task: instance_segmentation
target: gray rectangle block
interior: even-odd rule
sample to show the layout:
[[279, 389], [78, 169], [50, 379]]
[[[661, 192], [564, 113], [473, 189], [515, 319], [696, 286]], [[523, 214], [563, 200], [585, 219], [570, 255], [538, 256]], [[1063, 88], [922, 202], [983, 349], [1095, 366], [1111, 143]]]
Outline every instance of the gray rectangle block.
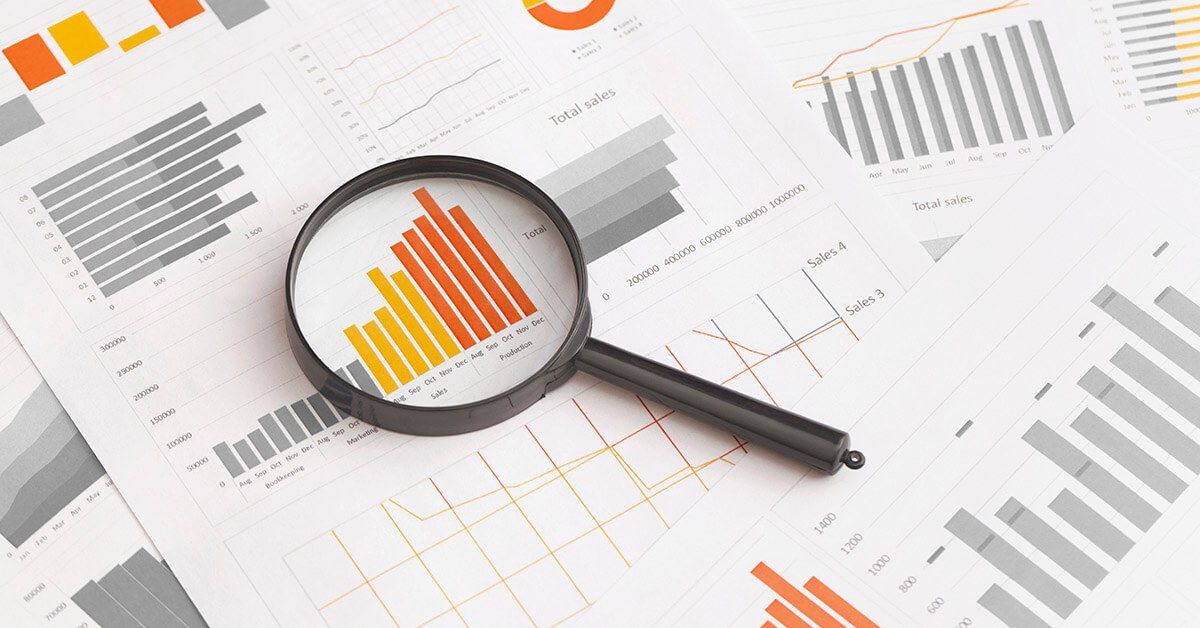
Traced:
[[120, 277], [107, 284], [101, 286], [101, 292], [106, 296], [111, 296], [117, 292], [148, 276], [154, 272], [187, 255], [191, 254], [231, 233], [228, 227], [223, 224], [172, 250]]
[[683, 213], [682, 208], [672, 194], [668, 193], [625, 217], [590, 235], [581, 242], [585, 260], [590, 263], [648, 233], [672, 218]]
[[857, 83], [856, 77], [851, 74], [847, 78], [850, 89], [847, 95], [847, 102], [851, 112], [857, 138], [866, 165], [875, 165], [879, 163], [876, 145], [873, 136], [866, 114], [865, 109]]
[[1198, 305], [1181, 292], [1172, 287], [1166, 287], [1155, 300], [1156, 305], [1195, 334], [1200, 335], [1200, 305]]
[[1170, 502], [1174, 502], [1187, 488], [1186, 483], [1127, 437], [1090, 410], [1084, 409], [1071, 427], [1154, 491]]
[[560, 168], [554, 172], [538, 181], [538, 185], [551, 197], [557, 198], [570, 190], [596, 178], [626, 160], [673, 135], [675, 131], [663, 116], [658, 116], [643, 123]]
[[960, 78], [951, 53], [945, 53], [939, 60], [939, 66], [948, 89], [956, 122], [965, 148], [977, 148], [979, 144]]
[[910, 142], [916, 155], [921, 156], [929, 154], [924, 132], [916, 108], [915, 102], [904, 67], [900, 65], [893, 69], [890, 74], [894, 88], [899, 99], [901, 112]]
[[181, 193], [222, 170], [220, 161], [213, 160], [175, 179], [169, 180], [138, 198], [115, 209], [105, 209], [97, 211], [93, 208], [75, 215], [58, 224], [73, 247], [108, 229]]
[[1051, 96], [1055, 106], [1060, 122], [1061, 131], [1065, 132], [1074, 126], [1074, 119], [1066, 92], [1044, 24], [1041, 20], [1031, 20], [1029, 23], [1042, 64], [1044, 73], [1050, 86]]
[[241, 458], [247, 469], [252, 469], [260, 465], [260, 461], [248, 444], [245, 439], [237, 441], [233, 444], [233, 448]]
[[351, 363], [346, 367], [350, 374], [353, 378], [353, 382], [357, 382], [357, 386], [362, 390], [377, 397], [382, 397], [382, 392], [379, 390], [374, 381], [360, 362], [356, 361]]
[[245, 470], [235, 456], [227, 443], [220, 443], [214, 447], [214, 452], [230, 474], [230, 476], [235, 478], [245, 472]]
[[299, 444], [308, 437], [308, 433], [303, 430], [290, 410], [286, 406], [278, 409], [273, 413], [275, 417], [284, 428], [293, 442]]
[[94, 581], [90, 581], [72, 596], [72, 600], [99, 625], [105, 628], [145, 628], [126, 610]]
[[1150, 504], [1109, 472], [1098, 465], [1085, 454], [1044, 423], [1038, 421], [1021, 437], [1049, 460], [1073, 476], [1083, 485], [1108, 504], [1142, 531], [1148, 531], [1161, 514]]
[[1081, 599], [1010, 544], [965, 510], [960, 510], [943, 526], [1005, 575], [1036, 597], [1060, 617], [1065, 618], [1079, 606]]
[[1134, 542], [1119, 529], [1069, 490], [1063, 490], [1049, 505], [1050, 510], [1056, 514], [1104, 552], [1116, 560], [1120, 560], [1133, 548]]
[[567, 215], [572, 218], [599, 204], [606, 202], [623, 190], [655, 172], [662, 170], [678, 159], [665, 143], [661, 142], [652, 145], [599, 175], [555, 197], [555, 200]]
[[319, 394], [315, 394], [307, 398], [308, 402], [316, 412], [321, 421], [326, 427], [330, 427], [335, 424], [340, 420], [334, 412], [330, 408], [325, 399]]
[[97, 582], [119, 604], [131, 613], [136, 620], [144, 626], [150, 626], [166, 628], [187, 628], [185, 624], [178, 618], [159, 600], [143, 586], [122, 566], [118, 565]]
[[923, 57], [916, 61], [915, 65], [918, 76], [918, 81], [926, 108], [931, 118], [937, 144], [940, 152], [948, 152], [954, 150], [954, 147], [940, 99], [927, 58]]
[[44, 121], [29, 99], [27, 95], [21, 95], [0, 105], [0, 147], [44, 125]]
[[265, 0], [207, 0], [207, 3], [222, 24], [227, 30], [235, 27], [268, 10], [269, 6]]
[[[160, 221], [132, 235], [121, 233], [114, 230], [95, 239], [76, 249], [76, 253], [80, 255], [86, 269], [90, 272], [97, 270], [130, 253], [167, 231], [175, 228], [221, 205], [218, 194], [212, 194], [183, 209], [165, 220]], [[126, 258], [141, 261], [148, 258], [155, 247], [142, 247], [141, 252]], [[92, 254], [93, 250], [100, 252]], [[84, 253], [85, 247], [89, 252]]]
[[190, 628], [208, 628], [208, 626], [174, 574], [166, 565], [155, 559], [144, 549], [140, 549], [122, 565], [131, 574], [148, 590]]
[[1094, 590], [1108, 573], [1104, 568], [1043, 519], [1029, 510], [1015, 499], [1009, 498], [996, 514], [997, 517], [1074, 578], [1089, 588]]
[[1200, 446], [1183, 432], [1153, 409], [1107, 375], [1093, 367], [1079, 380], [1079, 386], [1121, 417], [1170, 455], [1194, 472], [1200, 472]]
[[[1200, 427], [1200, 396], [1128, 344], [1123, 346], [1113, 357], [1110, 362], [1194, 426]], [[1193, 470], [1200, 473], [1200, 451], [1197, 451], [1197, 468]]]
[[679, 187], [679, 183], [669, 170], [665, 168], [651, 173], [643, 179], [632, 184], [605, 200], [582, 212], [570, 217], [570, 221], [581, 241], [667, 194]]
[[1156, 350], [1172, 361], [1194, 378], [1200, 379], [1200, 351], [1173, 332], [1127, 298], [1109, 286], [1105, 286], [1093, 299], [1093, 303]]
[[889, 159], [894, 161], [904, 159], [904, 153], [900, 141], [898, 132], [884, 86], [880, 71], [876, 69], [871, 72], [875, 88], [871, 93], [872, 100], [875, 107], [877, 116], [881, 126]]
[[289, 448], [293, 445], [284, 434], [283, 431], [271, 415], [265, 415], [257, 419], [262, 429], [267, 435], [277, 451], [281, 453]]
[[991, 65], [1001, 98], [1001, 102], [1015, 140], [1026, 140], [1028, 137], [1021, 114], [1018, 108], [1016, 96], [998, 40], [992, 35], [984, 33], [983, 40]]
[[263, 434], [261, 430], [255, 430], [247, 435], [247, 438], [263, 461], [270, 460], [276, 453], [272, 448]]
[[1051, 628], [1050, 624], [1041, 619], [1038, 615], [1006, 591], [997, 585], [991, 585], [979, 599], [978, 604], [1010, 628]]
[[843, 148], [849, 153], [850, 149], [842, 117], [830, 77], [826, 76], [822, 78], [824, 84], [824, 88], [826, 100], [824, 104], [825, 112], [829, 128]]
[[318, 422], [316, 418], [308, 407], [302, 400], [292, 404], [291, 407], [309, 433], [314, 436], [323, 430], [325, 426]]
[[1006, 33], [1026, 96], [1027, 101], [1034, 119], [1035, 129], [1039, 137], [1044, 137], [1052, 134], [1047, 114], [1029, 55], [1022, 35], [1018, 26], [1013, 25], [1006, 28]]
[[977, 106], [983, 119], [983, 123], [989, 144], [994, 145], [1003, 142], [998, 120], [987, 84], [983, 76], [982, 66], [974, 46], [969, 46], [961, 50], [968, 67], [968, 77], [971, 83]]

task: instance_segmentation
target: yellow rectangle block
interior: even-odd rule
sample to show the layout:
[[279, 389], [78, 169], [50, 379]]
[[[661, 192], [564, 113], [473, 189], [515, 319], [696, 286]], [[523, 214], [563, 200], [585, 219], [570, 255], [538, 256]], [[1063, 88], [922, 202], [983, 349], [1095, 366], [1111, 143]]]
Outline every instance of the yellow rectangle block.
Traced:
[[399, 348], [402, 354], [408, 361], [416, 375], [420, 375], [429, 370], [429, 366], [406, 335], [405, 330], [401, 327], [388, 309], [384, 308], [375, 312], [376, 317], [388, 335]]
[[127, 52], [139, 46], [156, 37], [161, 33], [159, 29], [155, 24], [119, 42], [119, 46], [123, 51]]
[[392, 279], [400, 289], [405, 298], [411, 303], [417, 314], [429, 329], [447, 357], [451, 358], [462, 351], [452, 338], [445, 326], [437, 317], [428, 303], [405, 273], [400, 272], [392, 275]]
[[49, 33], [59, 46], [72, 65], [76, 65], [107, 49], [108, 45], [85, 12], [80, 12], [48, 28]]
[[357, 327], [351, 326], [343, 331], [360, 357], [380, 385], [385, 394], [390, 394], [399, 388], [380, 359]]
[[404, 302], [388, 280], [378, 268], [368, 271], [369, 277], [393, 310], [399, 317], [402, 324], [428, 359], [431, 364], [435, 366], [442, 363], [445, 359], [437, 349], [410, 309]]
[[367, 335], [398, 378], [401, 384], [406, 384], [414, 378], [412, 373], [400, 358], [400, 356], [392, 346], [378, 325], [373, 321], [363, 325]]

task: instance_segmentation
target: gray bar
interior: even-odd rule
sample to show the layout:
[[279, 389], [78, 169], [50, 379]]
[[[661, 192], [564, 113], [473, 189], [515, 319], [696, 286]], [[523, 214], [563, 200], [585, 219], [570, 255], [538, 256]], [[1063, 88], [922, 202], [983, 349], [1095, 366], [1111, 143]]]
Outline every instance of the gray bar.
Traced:
[[[50, 217], [57, 222], [90, 203], [103, 198], [119, 190], [132, 183], [154, 174], [157, 170], [152, 163], [147, 162], [132, 168], [119, 175], [86, 190], [84, 194], [76, 197], [61, 207], [57, 207], [49, 212]], [[76, 187], [72, 185], [51, 194], [41, 201], [47, 207], [53, 206], [80, 192]]]
[[1134, 542], [1105, 518], [1068, 490], [1063, 490], [1049, 505], [1050, 510], [1056, 514], [1108, 555], [1116, 560], [1120, 560], [1134, 547]]
[[21, 95], [0, 105], [0, 147], [44, 125], [44, 121], [33, 105], [27, 95]]
[[261, 463], [245, 440], [244, 439], [234, 443], [233, 448], [238, 454], [248, 469], [253, 469]]
[[879, 160], [872, 132], [869, 125], [861, 96], [857, 84], [856, 76], [848, 75], [848, 82], [850, 86], [850, 90], [847, 95], [847, 99], [859, 144], [866, 165], [878, 165]]
[[935, 262], [941, 260], [957, 242], [961, 239], [962, 235], [960, 235], [942, 237], [930, 240], [922, 241], [921, 244], [932, 258]]
[[847, 136], [836, 97], [830, 77], [826, 76], [821, 78], [824, 83], [826, 102], [824, 106], [825, 112], [830, 129], [839, 142], [849, 154], [850, 150]]
[[1018, 501], [1010, 498], [996, 514], [997, 517], [1069, 574], [1090, 589], [1095, 589], [1108, 573], [1104, 568], [1041, 518], [1030, 511]]
[[1041, 400], [1049, 391], [1052, 387], [1052, 383], [1046, 383], [1035, 395], [1035, 400]]
[[997, 38], [984, 32], [983, 40], [1000, 93], [1002, 104], [1015, 140], [1027, 140], [1028, 136], [1018, 107], [1015, 93]]
[[153, 242], [138, 249], [132, 253], [97, 271], [91, 273], [93, 280], [98, 284], [102, 284], [126, 272], [137, 265], [160, 254], [166, 249], [197, 235], [207, 227], [205, 223], [197, 221], [176, 230], [166, 237]]
[[1050, 628], [1050, 625], [1005, 590], [996, 585], [991, 585], [979, 599], [978, 604], [1002, 622], [1011, 628]]
[[330, 409], [325, 400], [319, 394], [315, 394], [307, 398], [308, 402], [316, 412], [322, 422], [326, 427], [330, 427], [335, 424], [340, 420]]
[[[322, 424], [318, 422], [310, 409], [301, 401], [291, 404], [292, 409], [296, 414], [309, 433], [315, 436], [325, 428]], [[332, 424], [325, 420], [326, 425], [331, 425], [337, 422], [335, 419]], [[323, 415], [321, 419], [326, 419]], [[317, 408], [319, 412], [321, 408]]]
[[227, 225], [222, 224], [217, 227], [141, 266], [107, 284], [100, 287], [102, 293], [106, 296], [110, 296], [158, 270], [210, 244], [231, 233]]
[[973, 426], [973, 420], [969, 420], [963, 424], [955, 434], [955, 438], [960, 438], [969, 428]]
[[538, 181], [538, 186], [552, 197], [556, 198], [577, 187], [595, 179], [630, 158], [657, 143], [662, 142], [676, 133], [664, 116], [656, 116], [566, 165]]
[[1109, 472], [1098, 465], [1085, 454], [1043, 422], [1037, 421], [1021, 438], [1043, 454], [1046, 458], [1070, 474], [1102, 500], [1143, 531], [1147, 531], [1159, 517], [1160, 513], [1134, 491], [1122, 483]]
[[1033, 67], [1021, 34], [1018, 27], [1014, 25], [1006, 28], [1007, 37], [1013, 52], [1019, 75], [1025, 91], [1027, 100], [1034, 118], [1035, 129], [1039, 137], [1044, 137], [1052, 134], [1048, 118], [1039, 88], [1034, 75]]
[[247, 437], [264, 462], [275, 456], [275, 452], [271, 447], [266, 438], [260, 430], [255, 430], [247, 435]]
[[[202, 217], [201, 223], [208, 226], [215, 226], [235, 214], [253, 205], [257, 200], [253, 193], [247, 193], [210, 212], [219, 201], [215, 188], [234, 179], [233, 174], [228, 174], [218, 178], [173, 199], [166, 205], [141, 215], [102, 236], [76, 249], [77, 254], [97, 242], [115, 241], [119, 238], [125, 238], [116, 249], [142, 245], [152, 241], [173, 229], [189, 222], [196, 217]], [[155, 220], [159, 221], [129, 236], [130, 231]], [[188, 205], [204, 194], [208, 194], [211, 189], [212, 194], [189, 207]], [[95, 258], [89, 258], [84, 265], [90, 269], [94, 266], [87, 265]]]
[[1156, 258], [1160, 256], [1169, 246], [1169, 242], [1164, 241], [1155, 251], [1152, 256]]
[[107, 592], [123, 607], [133, 615], [136, 620], [144, 626], [159, 628], [186, 628], [185, 624], [178, 618], [160, 601], [156, 598], [120, 565], [119, 565], [99, 580], [98, 584]]
[[927, 560], [927, 564], [931, 564], [936, 561], [945, 550], [945, 546], [939, 546], [929, 557]]
[[1117, 16], [1118, 21], [1122, 20], [1133, 19], [1169, 14], [1172, 9], [1160, 9], [1156, 10], [1138, 13], [1134, 13]]
[[1173, 287], [1168, 286], [1154, 301], [1157, 306], [1194, 333], [1200, 335], [1200, 306]]
[[310, 435], [302, 429], [296, 419], [286, 406], [278, 409], [273, 413], [277, 420], [281, 423], [293, 442], [299, 444]]
[[606, 228], [678, 188], [679, 184], [670, 171], [664, 168], [655, 172], [595, 205], [574, 215], [569, 215], [571, 223], [580, 239], [585, 240], [590, 236]]
[[72, 596], [72, 600], [99, 625], [105, 628], [145, 628], [133, 618], [133, 616], [120, 605], [94, 581], [90, 581]]
[[1079, 598], [1010, 544], [965, 510], [961, 509], [945, 524], [945, 528], [970, 547], [1001, 572], [1037, 598], [1059, 616], [1066, 619], [1082, 602]]
[[351, 363], [346, 367], [359, 389], [377, 397], [382, 397], [382, 394], [377, 387], [374, 381], [360, 362], [356, 361]]
[[123, 564], [124, 568], [160, 601], [168, 607], [174, 615], [180, 619], [190, 628], [207, 628], [207, 624], [203, 619], [191, 600], [186, 594], [174, 574], [162, 563], [154, 558], [144, 549], [140, 549]]
[[998, 144], [1004, 142], [1001, 134], [998, 121], [987, 85], [983, 75], [982, 67], [974, 46], [969, 46], [961, 50], [967, 64], [968, 76], [972, 86], [977, 105], [983, 118], [983, 123], [989, 144]]
[[954, 150], [945, 116], [927, 58], [921, 57], [915, 64], [919, 83], [925, 104], [931, 118], [939, 151], [946, 152]]
[[40, 197], [102, 164], [140, 145], [146, 144], [161, 135], [177, 128], [189, 120], [206, 112], [205, 105], [198, 103], [136, 134], [131, 138], [91, 156], [42, 182], [32, 187], [35, 194]]
[[900, 102], [900, 109], [909, 138], [914, 151], [917, 156], [929, 155], [929, 151], [922, 126], [916, 110], [916, 106], [904, 67], [900, 65], [893, 69], [890, 74], [892, 81]]
[[1112, 357], [1111, 362], [1141, 386], [1164, 402], [1173, 410], [1195, 426], [1200, 427], [1200, 396], [1194, 392], [1129, 345], [1125, 345]]
[[207, 4], [217, 16], [219, 20], [226, 29], [231, 29], [269, 9], [268, 3], [264, 0], [207, 0]]
[[1080, 415], [1072, 424], [1072, 428], [1157, 493], [1172, 503], [1186, 490], [1187, 484], [1129, 439], [1090, 410], [1084, 409]]
[[1092, 367], [1079, 381], [1079, 386], [1121, 417], [1128, 423], [1173, 457], [1178, 460], [1193, 472], [1200, 473], [1200, 447], [1189, 437], [1161, 415], [1106, 374]]
[[946, 53], [939, 58], [939, 65], [950, 95], [954, 114], [965, 148], [977, 148], [979, 145], [960, 79], [951, 53]]
[[281, 453], [289, 448], [293, 445], [287, 438], [280, 427], [270, 414], [259, 417], [258, 421], [262, 429], [267, 435], [277, 451]]
[[872, 74], [875, 88], [871, 93], [872, 98], [885, 140], [885, 146], [888, 152], [889, 159], [894, 161], [904, 159], [904, 155], [888, 98], [884, 86], [881, 74], [878, 69], [873, 69]]
[[215, 453], [232, 477], [236, 477], [240, 475], [245, 471], [235, 456], [227, 443], [220, 443], [213, 448]]
[[1092, 331], [1096, 325], [1094, 321], [1088, 323], [1085, 327], [1078, 335], [1081, 340], [1088, 335]]
[[1165, 1], [1166, 0], [1128, 0], [1128, 1], [1116, 3], [1113, 6], [1114, 9], [1118, 9], [1133, 6], [1149, 4]]
[[1098, 307], [1196, 379], [1200, 379], [1200, 351], [1177, 335], [1121, 294], [1109, 286], [1105, 286], [1092, 301]]
[[647, 204], [636, 211], [589, 235], [581, 241], [584, 258], [588, 263], [597, 260], [660, 226], [672, 218], [684, 213], [682, 208], [672, 194], [668, 193]]
[[[350, 417], [339, 405], [348, 407], [352, 401], [348, 397], [339, 395], [336, 391], [329, 390], [327, 394], [332, 396], [329, 400], [329, 404], [341, 419]], [[334, 372], [335, 374], [344, 381], [353, 384], [354, 380], [347, 371], [345, 367]], [[358, 366], [356, 372], [362, 372], [366, 370], [362, 368], [361, 363], [356, 362], [348, 366], [347, 368]], [[370, 382], [369, 376], [364, 375], [366, 381]], [[374, 386], [373, 381], [370, 385]], [[355, 368], [350, 369], [355, 371]]]
[[[219, 206], [221, 197], [213, 193], [174, 215], [130, 236], [116, 233], [111, 233], [91, 241], [77, 248], [76, 252], [83, 260], [85, 268], [90, 272], [102, 267], [146, 244], [165, 232], [189, 221]], [[101, 252], [92, 254], [97, 250]]]
[[589, 180], [554, 197], [556, 202], [571, 219], [590, 208], [607, 201], [622, 190], [637, 183], [653, 173], [664, 170], [678, 159], [663, 141], [654, 144]]

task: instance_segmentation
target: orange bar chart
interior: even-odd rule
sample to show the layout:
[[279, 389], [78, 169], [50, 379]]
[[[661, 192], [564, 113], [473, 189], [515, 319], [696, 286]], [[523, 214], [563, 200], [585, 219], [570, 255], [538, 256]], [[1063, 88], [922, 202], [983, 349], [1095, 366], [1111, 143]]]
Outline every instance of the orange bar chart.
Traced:
[[388, 275], [380, 268], [371, 269], [366, 275], [387, 306], [374, 311], [375, 320], [345, 328], [344, 333], [386, 395], [522, 319], [517, 310], [531, 316], [537, 309], [490, 244], [458, 205], [450, 210], [453, 223], [424, 187], [413, 195], [428, 214], [412, 221], [416, 228], [403, 232], [403, 240], [390, 247], [404, 270]]
[[72, 65], [77, 65], [103, 51], [109, 46], [85, 12], [80, 12], [48, 28], [49, 33]]
[[64, 74], [65, 71], [44, 40], [40, 35], [36, 34], [3, 49], [3, 53], [13, 68], [30, 91]]
[[204, 8], [198, 0], [150, 0], [151, 4], [162, 19], [168, 28], [173, 28], [204, 12]]
[[[786, 628], [816, 626], [820, 628], [843, 628], [848, 625], [854, 628], [878, 628], [877, 624], [814, 576], [805, 583], [803, 592], [764, 563], [759, 562], [750, 573], [782, 599], [772, 601], [765, 610], [777, 624]], [[835, 618], [826, 607], [842, 619]]]

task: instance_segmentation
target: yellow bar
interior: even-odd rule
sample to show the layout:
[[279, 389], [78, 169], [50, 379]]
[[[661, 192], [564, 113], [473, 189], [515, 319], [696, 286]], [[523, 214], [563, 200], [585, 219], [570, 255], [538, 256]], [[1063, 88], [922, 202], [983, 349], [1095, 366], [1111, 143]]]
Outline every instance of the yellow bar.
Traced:
[[1194, 42], [1192, 43], [1175, 45], [1175, 49], [1179, 50], [1186, 49], [1194, 48], [1200, 46], [1200, 42]]
[[107, 49], [108, 45], [89, 18], [83, 11], [48, 28], [49, 33], [58, 44], [72, 65], [76, 65]]
[[1178, 96], [1176, 99], [1179, 100], [1185, 100], [1194, 99], [1200, 97], [1200, 93], [1187, 94], [1189, 95]]
[[388, 309], [383, 308], [375, 312], [376, 316], [383, 328], [400, 349], [401, 352], [411, 365], [417, 376], [429, 370], [429, 365], [423, 360], [421, 355], [409, 340], [404, 330], [397, 322]]
[[343, 331], [357, 352], [382, 388], [386, 395], [398, 390], [398, 386], [358, 328], [353, 325]]
[[160, 34], [159, 28], [155, 25], [151, 26], [119, 42], [119, 45], [123, 51], [127, 52], [147, 42]]
[[1191, 10], [1200, 9], [1200, 4], [1195, 5], [1185, 6], [1181, 7], [1173, 8], [1172, 7], [1171, 12], [1179, 12]]
[[[369, 277], [391, 307], [399, 317], [405, 328], [431, 363], [435, 366], [442, 363], [444, 359], [417, 320], [410, 309], [400, 298], [391, 284], [379, 269], [375, 268], [368, 272]], [[421, 373], [428, 369], [421, 369]], [[423, 365], [424, 361], [419, 362]]]
[[411, 303], [417, 314], [433, 334], [438, 343], [442, 348], [447, 358], [453, 357], [461, 351], [450, 335], [441, 321], [437, 318], [432, 309], [405, 273], [399, 272], [391, 276], [405, 297]]
[[413, 375], [392, 346], [376, 322], [372, 321], [363, 326], [366, 333], [392, 370], [397, 376], [401, 384], [406, 384], [414, 379]]

